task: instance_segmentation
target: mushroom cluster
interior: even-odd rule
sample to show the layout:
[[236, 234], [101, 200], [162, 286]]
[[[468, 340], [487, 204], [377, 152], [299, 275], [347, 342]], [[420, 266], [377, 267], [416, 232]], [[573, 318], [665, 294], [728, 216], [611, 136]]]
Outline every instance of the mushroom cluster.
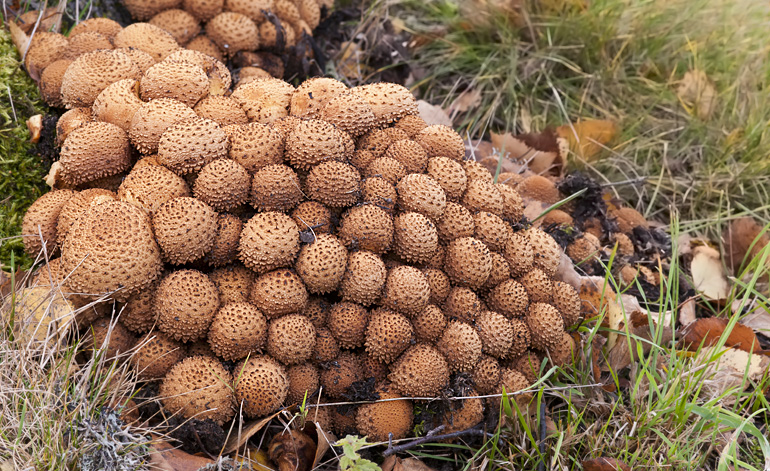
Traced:
[[[68, 102], [80, 106], [79, 122], [64, 127], [58, 189], [41, 197], [26, 213], [23, 227], [27, 251], [35, 256], [43, 245], [52, 259], [46, 272], [62, 283], [81, 307], [95, 296], [109, 295], [118, 304], [119, 322], [111, 324], [97, 304], [78, 320], [92, 329], [97, 347], [109, 337], [109, 354], [138, 348], [131, 360], [140, 378], [159, 381], [163, 405], [171, 413], [225, 423], [238, 411], [257, 418], [290, 403], [344, 400], [369, 380], [380, 399], [406, 398], [349, 408], [319, 407], [313, 418], [337, 432], [357, 431], [375, 440], [406, 437], [412, 429], [413, 402], [444, 395], [459, 374], [470, 382], [462, 406], [439, 418], [450, 432], [480, 423], [485, 406], [499, 407], [499, 397], [486, 401], [479, 396], [521, 391], [536, 381], [543, 362], [560, 365], [570, 361], [575, 342], [565, 329], [579, 322], [582, 304], [574, 287], [554, 279], [563, 251], [550, 234], [526, 223], [518, 182], [497, 183], [485, 166], [465, 158], [464, 140], [448, 126], [425, 124], [410, 91], [398, 84], [378, 83], [350, 88], [331, 78], [313, 78], [296, 87], [275, 78], [257, 79], [224, 96], [211, 91], [229, 88], [229, 74], [219, 61], [196, 51], [177, 50], [142, 73], [132, 72], [109, 85], [86, 88]], [[134, 63], [125, 53], [109, 50], [91, 54], [113, 55], [110, 70], [132, 71]]]

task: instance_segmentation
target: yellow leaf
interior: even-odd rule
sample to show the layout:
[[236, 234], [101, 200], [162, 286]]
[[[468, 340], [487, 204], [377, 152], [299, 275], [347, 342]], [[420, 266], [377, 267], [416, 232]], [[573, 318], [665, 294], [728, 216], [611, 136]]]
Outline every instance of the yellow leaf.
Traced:
[[606, 120], [586, 120], [577, 122], [570, 125], [564, 125], [557, 128], [557, 134], [568, 142], [571, 151], [586, 161], [593, 161], [597, 159], [600, 153], [614, 138], [617, 134], [618, 130], [616, 123]]
[[707, 246], [698, 246], [693, 251], [693, 258], [690, 266], [694, 288], [710, 299], [715, 300], [725, 299], [729, 292], [729, 285], [721, 261], [719, 251]]
[[337, 72], [350, 80], [358, 80], [370, 73], [371, 69], [367, 65], [362, 62], [362, 52], [358, 44], [351, 42], [344, 42], [340, 44], [340, 52], [337, 58]]
[[716, 105], [717, 97], [717, 93], [713, 83], [703, 71], [697, 70], [690, 70], [685, 74], [683, 78], [679, 83], [677, 90], [677, 94], [683, 106], [688, 113], [697, 117], [702, 120], [708, 120], [712, 115]]
[[447, 111], [451, 114], [462, 113], [476, 107], [481, 103], [482, 95], [477, 89], [467, 89], [460, 94], [453, 102]]
[[26, 342], [46, 342], [53, 347], [65, 339], [75, 318], [74, 307], [63, 295], [59, 290], [48, 287], [32, 287], [20, 290], [15, 295], [7, 297], [1, 311], [3, 316], [10, 316], [13, 312], [15, 334]]

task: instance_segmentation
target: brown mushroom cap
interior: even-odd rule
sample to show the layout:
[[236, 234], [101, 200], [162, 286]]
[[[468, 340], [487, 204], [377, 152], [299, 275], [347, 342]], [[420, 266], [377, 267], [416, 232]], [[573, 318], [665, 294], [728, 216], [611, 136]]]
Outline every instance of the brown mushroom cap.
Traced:
[[371, 204], [392, 212], [395, 208], [397, 200], [397, 192], [395, 186], [383, 178], [379, 177], [370, 177], [363, 180], [361, 186], [362, 202]]
[[436, 347], [445, 357], [451, 371], [456, 372], [471, 371], [481, 357], [482, 351], [482, 341], [477, 330], [470, 325], [463, 322], [453, 321], [447, 325], [441, 337], [436, 343]]
[[211, 249], [206, 253], [203, 260], [213, 267], [217, 267], [234, 263], [238, 258], [238, 248], [243, 227], [243, 222], [236, 215], [225, 213], [220, 213], [217, 217], [217, 231], [214, 242]]
[[252, 205], [259, 211], [275, 211], [288, 212], [295, 208], [304, 198], [298, 176], [290, 167], [280, 164], [272, 164], [263, 166], [255, 172], [251, 187], [250, 197]]
[[131, 120], [129, 135], [131, 142], [139, 152], [146, 155], [158, 152], [158, 147], [161, 137], [166, 130], [177, 122], [198, 116], [190, 107], [176, 100], [166, 98], [162, 98], [144, 104], [136, 111]]
[[31, 40], [24, 59], [26, 69], [32, 78], [39, 78], [44, 70], [52, 63], [62, 58], [69, 44], [68, 38], [58, 33], [43, 31], [37, 31]]
[[201, 32], [201, 26], [197, 19], [189, 13], [181, 9], [174, 8], [163, 11], [153, 16], [148, 22], [170, 33], [179, 45], [185, 45]]
[[425, 275], [419, 269], [409, 266], [403, 265], [391, 269], [388, 274], [382, 297], [382, 305], [386, 307], [410, 316], [420, 313], [427, 307], [430, 297], [430, 285]]
[[482, 356], [471, 373], [472, 378], [476, 389], [480, 394], [491, 394], [499, 384], [501, 369], [497, 359], [487, 355], [482, 355]]
[[494, 183], [493, 175], [490, 172], [483, 164], [474, 160], [463, 160], [460, 162], [466, 174], [467, 180], [469, 182], [476, 180], [482, 180], [490, 183]]
[[447, 324], [446, 318], [440, 308], [434, 304], [430, 304], [421, 312], [412, 316], [411, 321], [414, 331], [415, 339], [419, 342], [435, 342], [440, 338]]
[[136, 343], [136, 350], [130, 359], [132, 365], [141, 379], [148, 380], [160, 379], [165, 376], [172, 367], [186, 357], [186, 351], [183, 344], [174, 340], [161, 332], [151, 332], [140, 338]]
[[225, 1], [223, 0], [182, 0], [182, 3], [184, 10], [190, 13], [202, 22], [207, 22], [221, 12], [223, 9]]
[[120, 317], [121, 323], [129, 330], [136, 333], [142, 333], [149, 332], [155, 325], [157, 316], [153, 307], [153, 303], [155, 296], [155, 292], [162, 278], [158, 277], [150, 286], [127, 299]]
[[63, 245], [66, 235], [79, 218], [85, 214], [94, 202], [98, 201], [104, 201], [103, 197], [109, 200], [116, 200], [116, 195], [112, 191], [101, 189], [87, 189], [73, 195], [61, 208], [56, 225], [57, 239], [59, 246]]
[[143, 21], [151, 18], [158, 13], [168, 9], [178, 8], [181, 4], [181, 0], [155, 0], [150, 2], [143, 0], [125, 0], [123, 4], [135, 20], [139, 21]]
[[211, 56], [201, 52], [188, 49], [178, 49], [167, 57], [164, 61], [171, 62], [187, 62], [201, 67], [208, 77], [208, 94], [216, 96], [223, 95], [228, 92], [232, 83], [232, 77], [229, 70], [225, 64]]
[[441, 187], [433, 178], [428, 175], [422, 174], [408, 174], [397, 183], [398, 201], [399, 206], [405, 211], [412, 211], [423, 214], [432, 220], [439, 220], [443, 214], [446, 207], [446, 196], [444, 191]]
[[36, 258], [45, 244], [47, 253], [52, 255], [58, 250], [57, 237], [57, 226], [61, 211], [72, 197], [76, 196], [77, 192], [70, 190], [57, 190], [44, 194], [29, 207], [25, 213], [22, 222], [22, 231], [25, 250], [30, 257]]
[[394, 123], [394, 127], [407, 133], [410, 138], [414, 138], [417, 134], [428, 126], [424, 119], [417, 115], [407, 115], [400, 119]]
[[443, 433], [452, 433], [469, 429], [478, 425], [484, 420], [484, 402], [482, 398], [477, 397], [477, 392], [471, 389], [464, 394], [465, 398], [462, 402], [461, 406], [457, 409], [451, 409], [444, 422], [445, 428]]
[[546, 233], [540, 229], [536, 228], [531, 228], [526, 232], [533, 251], [533, 266], [540, 269], [549, 276], [555, 275], [561, 259], [562, 249], [550, 234]]
[[206, 337], [210, 325], [220, 305], [218, 289], [208, 276], [196, 270], [179, 270], [168, 274], [161, 282], [155, 294], [154, 307], [158, 314], [158, 329], [175, 339], [184, 342], [194, 341]]
[[[356, 412], [356, 426], [360, 434], [365, 435], [372, 441], [386, 441], [390, 439], [401, 439], [406, 437], [410, 434], [414, 418], [412, 401], [404, 399], [404, 400], [378, 402], [361, 405]], [[388, 399], [396, 399], [402, 396], [386, 384], [378, 388], [376, 392], [381, 400]]]
[[483, 311], [476, 319], [476, 326], [483, 345], [483, 352], [488, 355], [501, 359], [506, 358], [513, 344], [514, 338], [514, 330], [512, 324], [504, 315], [491, 311]]
[[409, 262], [417, 264], [424, 263], [431, 259], [438, 247], [438, 234], [434, 224], [425, 215], [414, 212], [404, 212], [394, 218], [394, 230], [395, 252], [402, 259]]
[[529, 298], [525, 287], [516, 280], [510, 279], [499, 284], [491, 290], [487, 298], [488, 303], [490, 308], [505, 315], [509, 318], [518, 318], [524, 316], [529, 302]]
[[331, 214], [330, 210], [322, 204], [314, 201], [306, 201], [301, 203], [292, 211], [291, 216], [302, 232], [311, 229], [315, 234], [324, 233], [330, 233], [332, 229]]
[[451, 319], [456, 319], [468, 323], [473, 323], [483, 308], [483, 304], [476, 293], [467, 287], [461, 287], [455, 286], [450, 291], [443, 305], [444, 311], [447, 317]]
[[208, 77], [202, 68], [195, 64], [184, 61], [178, 61], [167, 59], [154, 65], [147, 70], [141, 79], [140, 86], [141, 99], [148, 101], [159, 98], [169, 98], [177, 100], [191, 107], [208, 94], [209, 90], [209, 84]]
[[[294, 365], [287, 369], [287, 374], [289, 381], [289, 388], [287, 396], [287, 401], [301, 404], [311, 397], [318, 389], [320, 382], [320, 374], [318, 368], [312, 364], [307, 362]], [[313, 421], [314, 412], [316, 411], [311, 411], [307, 418]]]
[[537, 268], [532, 268], [531, 270], [517, 279], [518, 281], [525, 289], [531, 302], [549, 303], [552, 301], [553, 287], [553, 281], [541, 270]]
[[178, 44], [171, 34], [156, 26], [148, 23], [135, 23], [126, 27], [117, 34], [114, 39], [114, 44], [116, 48], [135, 48], [143, 51], [150, 55], [158, 63], [180, 48]]
[[368, 178], [375, 177], [380, 177], [384, 179], [394, 186], [407, 174], [403, 165], [396, 160], [390, 157], [378, 157], [371, 162], [364, 172], [364, 176]]
[[318, 116], [321, 119], [332, 124], [344, 132], [355, 138], [369, 131], [375, 122], [375, 117], [371, 107], [367, 101], [361, 97], [351, 93], [345, 92], [329, 99], [322, 108]]
[[349, 352], [343, 352], [330, 364], [321, 373], [321, 385], [326, 393], [333, 398], [342, 398], [352, 384], [363, 379], [363, 370], [360, 356]]
[[254, 273], [240, 265], [231, 265], [226, 267], [218, 268], [210, 273], [209, 277], [217, 286], [220, 299], [222, 305], [237, 302], [248, 302], [251, 287], [255, 279]]
[[55, 143], [57, 146], [61, 146], [71, 132], [85, 123], [93, 121], [93, 118], [91, 108], [74, 108], [66, 112], [58, 119], [56, 129], [56, 138]]
[[289, 387], [289, 380], [284, 367], [277, 360], [265, 355], [252, 357], [237, 365], [235, 371], [235, 392], [237, 403], [241, 404], [244, 413], [249, 417], [258, 417], [266, 415], [279, 408], [287, 396]]
[[378, 255], [367, 251], [359, 251], [349, 254], [347, 267], [339, 288], [339, 294], [343, 300], [357, 303], [368, 306], [376, 302], [385, 283], [387, 274], [384, 262]]
[[285, 365], [301, 363], [310, 359], [315, 348], [316, 333], [313, 324], [306, 316], [299, 314], [289, 314], [270, 321], [268, 329], [267, 344], [267, 350], [270, 355]]
[[71, 35], [69, 39], [68, 46], [60, 58], [74, 61], [79, 56], [86, 53], [102, 49], [114, 49], [111, 40], [102, 34], [95, 31], [91, 31], [81, 33], [77, 35]]
[[223, 127], [232, 124], [248, 124], [248, 119], [245, 112], [233, 98], [228, 96], [210, 95], [200, 100], [195, 106], [194, 110], [199, 116], [213, 120]]
[[[525, 389], [531, 385], [531, 381], [520, 371], [509, 368], [503, 368], [501, 371], [500, 382], [493, 392], [500, 395], [504, 391], [506, 395], [521, 391]], [[529, 402], [532, 396], [531, 392], [524, 394], [509, 395], [509, 399], [516, 402], [521, 407]], [[495, 397], [490, 399], [490, 403], [492, 407], [499, 409], [501, 402], [501, 398]]]
[[553, 182], [547, 178], [539, 175], [532, 175], [525, 178], [517, 185], [516, 189], [522, 197], [536, 200], [551, 205], [557, 203], [561, 198], [558, 190]]
[[101, 294], [120, 290], [116, 297], [123, 299], [146, 288], [159, 276], [162, 269], [160, 250], [152, 232], [150, 219], [144, 211], [125, 202], [107, 201], [92, 207], [71, 229], [62, 248], [62, 270], [69, 273], [67, 284], [74, 291], [82, 293]]
[[241, 127], [229, 137], [229, 157], [243, 166], [252, 174], [256, 173], [259, 169], [267, 165], [283, 163], [284, 147], [284, 137], [281, 133], [267, 125], [259, 123], [250, 123]]
[[252, 286], [249, 300], [256, 306], [270, 319], [302, 311], [308, 301], [308, 294], [305, 286], [300, 277], [293, 270], [279, 269], [264, 274], [256, 279]]
[[193, 356], [185, 359], [173, 366], [166, 375], [160, 386], [159, 394], [165, 409], [172, 413], [178, 413], [187, 418], [195, 417], [201, 420], [210, 419], [220, 425], [232, 418], [235, 412], [232, 388], [233, 378], [230, 372], [226, 370], [219, 360], [206, 356]]
[[120, 47], [113, 50], [126, 54], [139, 68], [143, 74], [157, 62], [154, 57], [146, 52], [134, 47]]
[[570, 285], [562, 281], [555, 281], [553, 285], [553, 292], [552, 305], [561, 313], [565, 327], [570, 327], [576, 324], [580, 319], [581, 300], [577, 290]]
[[133, 79], [124, 79], [116, 82], [105, 88], [96, 98], [92, 107], [94, 119], [98, 121], [102, 121], [114, 124], [120, 127], [127, 133], [130, 129], [133, 116], [144, 103], [139, 96], [139, 84], [137, 80]]
[[185, 47], [189, 50], [198, 51], [214, 58], [220, 61], [224, 61], [225, 59], [223, 53], [213, 41], [204, 34], [200, 34], [188, 42]]
[[449, 294], [451, 287], [449, 279], [445, 273], [441, 269], [433, 268], [423, 268], [422, 270], [429, 282], [431, 291], [430, 302], [439, 305], [445, 301]]
[[368, 250], [377, 254], [382, 254], [390, 248], [394, 235], [394, 227], [392, 218], [386, 211], [379, 207], [372, 205], [355, 206], [343, 215], [338, 232], [338, 238], [350, 249]]
[[483, 242], [471, 237], [464, 237], [453, 240], [448, 246], [444, 266], [445, 271], [453, 283], [477, 289], [483, 286], [487, 280], [491, 272], [492, 266], [492, 262], [489, 250]]
[[534, 254], [533, 249], [526, 232], [517, 232], [512, 234], [503, 250], [503, 254], [509, 266], [511, 272], [511, 276], [519, 276], [525, 274], [532, 268], [533, 264]]
[[64, 59], [59, 59], [48, 65], [42, 72], [39, 84], [41, 95], [48, 106], [59, 107], [64, 106], [61, 95], [61, 87], [64, 75], [72, 60]]
[[448, 201], [441, 218], [436, 222], [436, 226], [441, 242], [446, 243], [450, 242], [455, 239], [463, 237], [472, 237], [475, 232], [475, 226], [473, 216], [469, 210], [460, 204]]
[[484, 211], [480, 211], [473, 216], [474, 220], [474, 237], [483, 242], [491, 251], [502, 252], [504, 249], [513, 232], [510, 225], [497, 215]]
[[399, 313], [386, 309], [379, 309], [372, 311], [366, 331], [365, 345], [368, 355], [387, 364], [393, 361], [409, 346], [414, 334], [412, 326], [409, 320]]
[[339, 344], [341, 348], [350, 349], [357, 348], [363, 346], [366, 338], [366, 330], [369, 320], [369, 313], [363, 306], [349, 302], [342, 302], [334, 305], [329, 312], [327, 319], [327, 325], [333, 335]]
[[111, 84], [122, 79], [140, 79], [141, 71], [128, 55], [122, 52], [111, 50], [98, 50], [80, 55], [67, 69], [62, 80], [61, 90], [62, 100], [66, 107], [70, 108], [79, 107], [90, 107], [101, 92]]
[[509, 351], [508, 350], [507, 358], [512, 359], [516, 358], [524, 354], [531, 345], [531, 333], [527, 324], [524, 320], [516, 318], [510, 319], [510, 323], [513, 329], [513, 342]]
[[359, 96], [366, 100], [370, 105], [375, 117], [375, 126], [379, 126], [391, 123], [407, 115], [414, 114], [418, 114], [417, 105], [415, 98], [408, 89], [401, 85], [391, 83], [382, 82], [355, 87], [350, 89], [351, 93]]
[[60, 160], [61, 168], [61, 176], [64, 181], [73, 185], [80, 185], [104, 177], [115, 175], [128, 169], [131, 163], [130, 146], [127, 134], [124, 130], [113, 124], [101, 122], [87, 122], [70, 132], [62, 147]]
[[579, 264], [584, 262], [588, 263], [597, 258], [598, 253], [601, 249], [601, 243], [593, 234], [585, 233], [583, 235], [574, 239], [566, 249], [566, 253], [575, 264]]
[[212, 248], [217, 231], [217, 214], [212, 208], [202, 201], [189, 197], [178, 197], [161, 204], [154, 213], [152, 219], [153, 227], [156, 238], [161, 248], [164, 260], [176, 265], [184, 264], [200, 259]]
[[320, 202], [330, 207], [343, 207], [352, 205], [360, 199], [360, 187], [361, 177], [357, 170], [351, 165], [336, 161], [325, 161], [313, 167], [308, 175], [306, 182], [306, 191], [309, 198]]
[[132, 170], [124, 180], [118, 190], [117, 195], [120, 200], [128, 202], [144, 209], [151, 214], [155, 212], [159, 206], [177, 197], [183, 197], [191, 195], [188, 185], [183, 179], [166, 168], [159, 165], [146, 165]]
[[237, 88], [231, 96], [236, 99], [245, 111], [250, 121], [269, 124], [278, 119], [288, 116], [288, 111], [292, 94], [295, 90], [293, 86], [282, 80], [274, 78], [266, 78], [253, 81]]
[[217, 211], [231, 211], [248, 201], [249, 189], [251, 185], [251, 177], [244, 167], [229, 159], [216, 159], [204, 166], [198, 175], [193, 188], [193, 192], [196, 198], [204, 202]]
[[211, 120], [195, 116], [177, 122], [164, 131], [158, 143], [158, 161], [165, 166], [179, 175], [185, 175], [198, 172], [206, 165], [214, 160], [223, 158], [227, 156], [227, 139], [225, 133], [217, 123]]
[[305, 81], [297, 87], [292, 96], [290, 102], [290, 115], [302, 118], [311, 118], [318, 119], [322, 109], [326, 103], [336, 96], [347, 91], [348, 87], [343, 83], [335, 79], [323, 77], [316, 77]]
[[291, 266], [299, 250], [299, 229], [296, 223], [286, 214], [275, 212], [258, 213], [248, 221], [244, 227], [241, 237], [239, 249], [239, 257], [246, 267], [251, 269], [260, 274], [279, 267]]
[[561, 340], [564, 332], [564, 327], [563, 320], [558, 310], [549, 304], [539, 303], [535, 302], [530, 307], [525, 319], [531, 333], [531, 342], [533, 347], [542, 350], [550, 348], [555, 348]]
[[328, 362], [334, 360], [340, 353], [339, 345], [329, 329], [326, 327], [316, 327], [316, 348], [314, 354], [314, 361], [321, 362]]
[[313, 119], [309, 119], [300, 122], [286, 137], [285, 147], [286, 157], [295, 168], [306, 170], [328, 160], [344, 160], [347, 151], [346, 140], [350, 140], [349, 136], [335, 128], [331, 123]]
[[555, 346], [548, 349], [548, 353], [552, 365], [563, 367], [569, 364], [573, 358], [575, 347], [575, 343], [573, 338], [569, 333], [564, 332], [559, 342]]
[[620, 232], [629, 235], [633, 234], [633, 229], [637, 227], [648, 228], [648, 223], [642, 214], [637, 211], [633, 208], [627, 207], [620, 207], [622, 208], [617, 208], [610, 211], [610, 216], [615, 218]]
[[447, 385], [449, 381], [449, 368], [445, 358], [433, 345], [422, 343], [408, 348], [404, 353], [391, 367], [391, 371], [388, 378], [399, 391], [406, 396], [415, 397], [430, 397], [438, 395]]
[[485, 211], [498, 215], [503, 213], [504, 200], [497, 187], [493, 184], [482, 179], [470, 180], [462, 200], [463, 205], [472, 212]]
[[226, 55], [231, 57], [240, 51], [251, 51], [256, 50], [259, 45], [259, 29], [253, 20], [247, 16], [240, 13], [226, 11], [218, 14], [207, 23], [206, 28], [206, 35], [224, 51]]
[[322, 294], [335, 291], [342, 280], [347, 265], [348, 253], [345, 247], [333, 234], [317, 234], [313, 242], [302, 247], [295, 263], [295, 269], [305, 284], [309, 292], [316, 294]]
[[427, 172], [441, 187], [445, 192], [447, 199], [457, 201], [462, 197], [467, 187], [468, 179], [462, 165], [458, 162], [447, 157], [439, 156], [428, 159], [427, 165]]
[[462, 161], [465, 156], [465, 147], [462, 138], [454, 130], [447, 126], [443, 125], [432, 125], [426, 127], [414, 137], [415, 141], [424, 147], [430, 157], [444, 156], [457, 161]]
[[516, 190], [509, 186], [498, 182], [495, 187], [502, 196], [503, 198], [503, 209], [499, 216], [511, 222], [519, 222], [523, 216], [524, 208], [523, 200]]
[[71, 29], [69, 34], [71, 38], [82, 33], [93, 31], [103, 35], [111, 40], [122, 30], [122, 26], [117, 22], [111, 19], [104, 17], [93, 17], [80, 22]]

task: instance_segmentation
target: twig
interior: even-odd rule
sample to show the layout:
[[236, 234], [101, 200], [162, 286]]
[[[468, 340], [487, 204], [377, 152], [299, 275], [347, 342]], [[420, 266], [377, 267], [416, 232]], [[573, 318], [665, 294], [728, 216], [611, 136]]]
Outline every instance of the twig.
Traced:
[[611, 187], [627, 185], [629, 184], [636, 185], [646, 182], [647, 178], [646, 176], [614, 182], [604, 183], [599, 186], [604, 187]]
[[392, 446], [392, 438], [388, 443], [388, 448], [383, 452], [383, 456], [387, 457], [394, 454], [408, 450], [415, 447], [429, 442], [440, 441], [467, 435], [475, 435], [487, 437], [493, 435], [483, 430], [478, 426], [473, 427], [468, 429], [440, 435], [436, 435], [437, 431], [443, 430], [444, 426], [442, 425], [432, 430], [424, 437], [422, 437], [398, 446]]
[[545, 403], [541, 401], [540, 408], [540, 442], [538, 446], [540, 455], [540, 461], [538, 464], [538, 471], [545, 471], [545, 455], [544, 457], [545, 449], [546, 430], [545, 415]]
[[6, 85], [9, 98], [9, 101], [11, 106], [14, 119], [14, 122], [17, 122], [17, 117], [13, 100], [10, 87], [8, 84]]

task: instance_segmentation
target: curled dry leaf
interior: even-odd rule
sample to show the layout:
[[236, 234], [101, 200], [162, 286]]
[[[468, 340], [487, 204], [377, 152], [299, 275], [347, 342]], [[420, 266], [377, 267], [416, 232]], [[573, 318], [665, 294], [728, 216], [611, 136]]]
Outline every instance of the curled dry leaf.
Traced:
[[[714, 318], [707, 318], [699, 319], [687, 326], [684, 330], [680, 342], [683, 347], [693, 351], [697, 350], [701, 344], [705, 346], [711, 346], [716, 345], [729, 323], [728, 319]], [[761, 348], [758, 340], [752, 329], [737, 322], [725, 341], [725, 346], [731, 348], [737, 348], [744, 351], [751, 352], [759, 352]]]
[[748, 217], [744, 217], [733, 220], [723, 232], [723, 241], [725, 248], [725, 261], [728, 267], [732, 270], [734, 274], [738, 274], [743, 266], [758, 255], [767, 245], [770, 241], [770, 235], [763, 231], [763, 227], [758, 224], [755, 219]]
[[151, 469], [163, 471], [196, 471], [205, 466], [215, 462], [211, 459], [189, 454], [172, 446], [168, 443], [164, 441], [155, 441], [150, 449], [150, 461]]
[[380, 467], [382, 471], [433, 471], [435, 470], [418, 459], [414, 458], [409, 458], [403, 459], [394, 455], [390, 455], [385, 459]]
[[582, 464], [584, 471], [631, 471], [631, 467], [624, 462], [614, 458], [601, 457], [591, 459], [583, 460], [581, 464]]
[[228, 454], [240, 449], [245, 445], [252, 436], [264, 428], [274, 418], [281, 412], [279, 411], [259, 420], [250, 421], [242, 430], [233, 432], [225, 444], [223, 453]]
[[460, 93], [447, 110], [450, 116], [454, 117], [456, 114], [465, 112], [475, 108], [481, 103], [482, 95], [478, 89], [470, 88]]
[[696, 69], [688, 71], [680, 82], [677, 88], [677, 94], [685, 110], [691, 115], [696, 116], [702, 120], [708, 120], [712, 115], [716, 106], [717, 100], [717, 93], [713, 83], [706, 74], [705, 72]]
[[452, 127], [452, 121], [448, 114], [439, 106], [431, 104], [423, 100], [418, 100], [417, 103], [419, 116], [429, 125], [444, 125]]
[[[608, 353], [607, 366], [614, 371], [619, 371], [637, 360], [637, 343], [641, 344], [643, 354], [646, 355], [650, 350], [654, 342], [655, 331], [651, 327], [647, 314], [639, 310], [635, 310], [631, 315], [629, 322], [630, 346], [624, 335], [622, 335]], [[663, 327], [660, 343], [664, 345], [669, 343], [673, 338], [673, 334], [670, 327]]]
[[271, 441], [268, 446], [268, 455], [271, 460], [278, 465], [279, 471], [309, 471], [313, 466], [316, 453], [316, 443], [306, 434], [298, 430], [284, 430], [281, 434], [277, 434]]
[[589, 162], [597, 160], [602, 150], [614, 139], [618, 132], [618, 127], [613, 121], [605, 120], [585, 120], [567, 125], [563, 125], [557, 128], [556, 133], [568, 142], [570, 151], [584, 160]]
[[[711, 398], [721, 398], [721, 401], [730, 405], [735, 402], [737, 395], [733, 394], [724, 394], [730, 390], [736, 388], [744, 390], [750, 386], [750, 382], [757, 382], [766, 374], [770, 365], [770, 357], [758, 355], [734, 348], [729, 348], [720, 355], [718, 359], [714, 361], [715, 352], [710, 349], [703, 349], [694, 363], [707, 366], [701, 380], [703, 385], [702, 393]], [[699, 371], [698, 367], [692, 371]]]
[[353, 81], [357, 81], [371, 72], [370, 67], [366, 65], [363, 59], [363, 54], [360, 47], [357, 43], [350, 41], [340, 43], [340, 51], [337, 60], [337, 72], [349, 80]]
[[536, 174], [547, 174], [560, 175], [564, 166], [565, 156], [556, 134], [552, 129], [547, 128], [542, 133], [531, 133], [514, 136], [510, 133], [489, 133], [493, 146], [509, 158], [525, 162], [531, 171]]
[[690, 266], [693, 283], [694, 288], [711, 300], [721, 300], [726, 298], [729, 293], [729, 285], [726, 274], [723, 269], [720, 254], [717, 250], [708, 246], [703, 245], [694, 248], [692, 260]]
[[741, 320], [742, 324], [754, 330], [754, 332], [770, 337], [770, 312], [760, 307], [758, 307], [753, 310]]

